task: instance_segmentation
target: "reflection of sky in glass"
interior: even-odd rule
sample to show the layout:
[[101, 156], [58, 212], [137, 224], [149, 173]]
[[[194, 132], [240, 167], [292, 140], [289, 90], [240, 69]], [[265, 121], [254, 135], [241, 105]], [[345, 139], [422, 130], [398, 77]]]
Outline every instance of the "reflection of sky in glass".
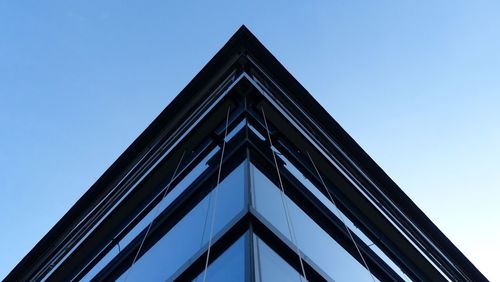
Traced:
[[[208, 266], [206, 277], [207, 282], [241, 282], [245, 281], [245, 244], [248, 234], [246, 234], [239, 239], [214, 261]], [[194, 279], [194, 282], [203, 282], [204, 273], [202, 272], [199, 276]]]
[[277, 282], [281, 281], [292, 282], [300, 282], [305, 281], [302, 276], [283, 259], [258, 237], [254, 235], [256, 267], [257, 281], [262, 282]]
[[[328, 275], [336, 281], [372, 281], [369, 272], [342, 247], [323, 230], [296, 205], [286, 196], [291, 221], [299, 249]], [[253, 181], [255, 189], [255, 201], [256, 209], [275, 227], [285, 236], [292, 241], [287, 225], [285, 212], [281, 200], [280, 190], [256, 168], [252, 166], [253, 172]]]
[[[290, 172], [311, 192], [328, 208], [332, 211], [334, 215], [338, 218], [355, 234], [368, 246], [381, 258], [397, 273], [406, 281], [410, 281], [410, 279], [392, 260], [388, 258], [386, 254], [361, 231], [344, 213], [337, 208], [336, 204], [334, 205], [329, 198], [328, 198], [297, 169], [289, 160], [282, 155], [279, 156], [285, 163], [286, 169]], [[320, 188], [324, 191], [324, 186]]]
[[[213, 203], [213, 196], [215, 189], [208, 195], [179, 222], [145, 254], [137, 261], [131, 270], [124, 273], [119, 279], [121, 282], [128, 275], [127, 281], [163, 281], [171, 276], [199, 250], [204, 245], [208, 242]], [[216, 215], [214, 227], [214, 236], [232, 219], [243, 209], [243, 165], [241, 165], [221, 182], [218, 189], [218, 194]]]
[[[151, 221], [174, 201], [197, 177], [208, 167], [206, 163], [219, 149], [215, 148], [197, 165], [174, 187], [170, 187], [168, 193], [156, 206], [152, 208], [150, 212], [120, 240], [119, 244], [121, 249], [125, 248], [137, 235], [149, 225]], [[84, 281], [88, 281], [110, 262], [118, 253], [118, 246], [116, 246], [97, 263], [82, 279]]]

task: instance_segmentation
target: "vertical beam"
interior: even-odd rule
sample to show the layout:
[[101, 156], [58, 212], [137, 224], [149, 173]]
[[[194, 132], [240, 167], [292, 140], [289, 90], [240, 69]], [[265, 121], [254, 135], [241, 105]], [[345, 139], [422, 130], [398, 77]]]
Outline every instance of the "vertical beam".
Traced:
[[[255, 264], [255, 250], [254, 246], [253, 229], [251, 222], [249, 222], [249, 233], [246, 239], [245, 250], [245, 281], [252, 282], [256, 281], [255, 272], [256, 271]], [[245, 199], [245, 203], [246, 211], [247, 212], [252, 208], [253, 202], [253, 192], [251, 168], [250, 163], [250, 152], [248, 146], [245, 150], [246, 156], [244, 171], [245, 171], [244, 178]], [[245, 129], [245, 133], [248, 137], [248, 127], [246, 124]]]

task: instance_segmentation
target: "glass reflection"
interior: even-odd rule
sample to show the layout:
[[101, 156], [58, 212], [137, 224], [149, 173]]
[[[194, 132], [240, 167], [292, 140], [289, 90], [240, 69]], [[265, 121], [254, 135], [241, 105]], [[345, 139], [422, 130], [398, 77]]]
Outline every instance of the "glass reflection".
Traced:
[[255, 262], [256, 274], [256, 281], [263, 282], [278, 282], [282, 281], [297, 282], [305, 281], [305, 279], [292, 267], [257, 236], [254, 234]]
[[[215, 190], [211, 190], [213, 191], [208, 195], [195, 207], [146, 253], [128, 270], [117, 281], [164, 281], [172, 275], [198, 251], [203, 246], [207, 244], [212, 213], [213, 194]], [[214, 226], [214, 236], [226, 226], [243, 209], [244, 193], [243, 186], [244, 166], [240, 165], [220, 183], [219, 187]]]
[[[294, 228], [297, 245], [304, 255], [325, 272], [333, 281], [372, 281], [371, 274], [340, 245], [333, 239], [304, 212], [295, 203], [285, 196], [289, 210], [289, 214]], [[285, 212], [281, 200], [280, 189], [276, 186], [264, 175], [252, 165], [251, 167], [252, 171], [254, 192], [254, 204], [257, 211], [266, 219], [284, 236], [292, 242], [290, 232], [286, 221]]]
[[[245, 281], [245, 244], [246, 238], [249, 234], [245, 234], [237, 241], [231, 246], [220, 256], [213, 262], [208, 267], [205, 281], [210, 282], [232, 282]], [[204, 272], [203, 272], [193, 281], [203, 281]]]
[[[339, 219], [349, 228], [349, 230], [355, 234], [368, 246], [390, 267], [405, 281], [411, 281], [411, 279], [403, 272], [399, 266], [398, 266], [371, 240], [335, 205], [308, 179], [285, 157], [282, 155], [279, 157], [284, 161], [287, 171], [291, 173], [298, 180], [311, 192]], [[324, 189], [322, 186], [322, 190]]]
[[201, 162], [197, 165], [174, 187], [170, 187], [170, 192], [137, 223], [120, 241], [114, 249], [109, 252], [80, 280], [83, 281], [89, 281], [111, 261], [119, 253], [118, 249], [123, 249], [143, 230], [148, 226], [155, 217], [169, 206], [181, 193], [185, 191], [188, 186], [208, 168], [207, 161], [220, 150], [217, 148], [213, 148]]
[[245, 118], [237, 124], [234, 129], [230, 131], [227, 135], [224, 140], [227, 142], [233, 138], [242, 128], [244, 128], [247, 123], [247, 121]]

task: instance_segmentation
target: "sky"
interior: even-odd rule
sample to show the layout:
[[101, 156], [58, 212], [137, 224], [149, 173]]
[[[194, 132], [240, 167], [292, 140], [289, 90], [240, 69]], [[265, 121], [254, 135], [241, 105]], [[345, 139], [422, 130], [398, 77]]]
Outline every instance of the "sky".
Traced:
[[500, 280], [496, 256], [500, 251], [500, 204], [500, 5], [499, 1], [354, 0], [306, 1], [94, 1], [14, 1], [0, 0], [0, 227], [0, 279], [4, 277], [50, 229], [211, 58], [242, 24], [246, 25], [291, 73], [344, 128], [465, 255], [491, 280]]

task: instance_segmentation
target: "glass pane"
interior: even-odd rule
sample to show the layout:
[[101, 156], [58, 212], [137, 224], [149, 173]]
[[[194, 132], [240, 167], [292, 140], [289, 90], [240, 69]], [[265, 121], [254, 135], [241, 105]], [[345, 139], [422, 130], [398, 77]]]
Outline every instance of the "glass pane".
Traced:
[[[164, 281], [172, 275], [208, 242], [214, 199], [213, 195], [215, 190], [212, 191], [145, 254], [140, 258], [130, 270], [125, 272], [118, 280], [123, 281]], [[244, 195], [244, 191], [243, 186], [244, 182], [244, 166], [240, 165], [227, 177], [221, 182], [219, 186], [215, 220], [214, 225], [214, 236], [220, 231], [243, 209]]]
[[[401, 269], [375, 244], [368, 237], [335, 205], [312, 183], [285, 157], [282, 155], [279, 157], [284, 161], [286, 169], [298, 180], [311, 192], [339, 219], [368, 246], [390, 267], [397, 273], [406, 281], [411, 281]], [[324, 191], [324, 187], [321, 187], [321, 191]]]
[[[205, 281], [212, 282], [232, 282], [245, 281], [245, 245], [247, 234], [245, 234], [237, 241], [231, 246], [219, 257], [213, 262], [208, 267]], [[204, 274], [203, 272], [193, 281], [203, 281]]]
[[[153, 219], [170, 205], [181, 193], [185, 191], [188, 186], [208, 168], [207, 162], [219, 149], [215, 148], [208, 153], [206, 157], [187, 174], [175, 187], [171, 187], [169, 192], [156, 206], [151, 209], [149, 213], [145, 216], [120, 240], [119, 245], [121, 249], [125, 248], [138, 234], [148, 226]], [[82, 281], [89, 281], [111, 261], [120, 252], [111, 250], [82, 278]], [[117, 245], [114, 249], [115, 249], [119, 246]]]
[[[289, 212], [291, 222], [298, 247], [302, 252], [304, 257], [309, 258], [313, 263], [319, 267], [332, 279], [336, 281], [372, 281], [370, 273], [341, 246], [333, 239], [304, 212], [285, 195]], [[293, 242], [286, 220], [285, 211], [280, 194], [281, 190], [277, 187], [257, 169], [252, 165], [255, 206], [258, 212], [265, 218], [284, 236]]]
[[219, 151], [219, 148], [214, 148], [208, 155], [185, 176], [175, 187], [171, 187], [170, 192], [134, 227], [120, 242], [120, 246], [125, 246], [129, 243], [143, 230], [144, 230], [155, 217], [164, 210], [183, 192], [184, 192], [189, 185], [208, 168], [207, 162], [215, 153]]
[[284, 281], [297, 282], [306, 281], [303, 277], [282, 258], [277, 254], [266, 244], [259, 238], [254, 234], [255, 258], [256, 276], [256, 280], [262, 282], [277, 282]]

